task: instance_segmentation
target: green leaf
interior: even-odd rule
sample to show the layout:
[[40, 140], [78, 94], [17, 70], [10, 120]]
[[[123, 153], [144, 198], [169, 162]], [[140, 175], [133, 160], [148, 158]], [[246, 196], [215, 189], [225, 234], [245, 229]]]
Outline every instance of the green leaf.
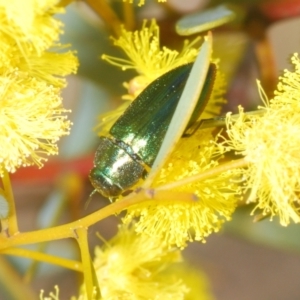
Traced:
[[212, 29], [227, 23], [235, 19], [235, 12], [226, 5], [220, 5], [210, 9], [196, 13], [185, 16], [179, 20], [176, 24], [176, 29], [177, 33], [184, 36], [202, 32]]

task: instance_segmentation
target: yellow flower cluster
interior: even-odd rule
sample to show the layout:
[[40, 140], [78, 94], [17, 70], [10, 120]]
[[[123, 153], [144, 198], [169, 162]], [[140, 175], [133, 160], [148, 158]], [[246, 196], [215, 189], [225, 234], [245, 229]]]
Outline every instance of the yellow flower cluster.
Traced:
[[0, 163], [0, 177], [5, 169], [9, 172], [14, 172], [18, 167], [35, 164], [41, 167], [47, 155], [57, 154], [58, 150], [56, 144], [59, 138], [69, 132], [70, 123], [64, 115], [66, 111], [62, 106], [60, 94], [60, 89], [66, 85], [65, 79], [61, 77], [76, 71], [78, 63], [76, 58], [72, 52], [59, 53], [65, 46], [57, 43], [62, 26], [61, 22], [54, 18], [52, 14], [64, 12], [62, 8], [57, 6], [58, 0], [28, 0], [24, 6], [24, 1], [17, 0], [7, 1], [1, 0], [0, 5], [0, 119]]
[[[96, 277], [101, 290], [101, 299], [109, 300], [122, 299], [148, 300], [161, 299], [192, 300], [212, 300], [213, 298], [207, 278], [200, 270], [194, 268], [183, 261], [180, 251], [177, 249], [169, 249], [163, 242], [157, 238], [150, 239], [145, 235], [137, 235], [134, 231], [132, 227], [122, 226], [116, 236], [102, 247], [98, 246], [95, 249], [94, 265]], [[40, 300], [60, 300], [58, 285], [54, 287], [54, 292], [49, 292], [49, 296], [45, 296], [43, 289], [40, 293]], [[88, 300], [84, 284], [82, 285], [78, 297], [72, 297], [71, 300]], [[100, 299], [96, 292], [91, 298], [95, 300]]]
[[[149, 299], [147, 300], [156, 299], [192, 299], [207, 300], [212, 298], [208, 291], [206, 278], [199, 272], [197, 272], [183, 263], [180, 252], [175, 249], [170, 249], [158, 238], [149, 239], [146, 235], [137, 235], [132, 228], [125, 227], [121, 227], [117, 235], [104, 247], [96, 247], [95, 252], [94, 266], [101, 291], [101, 295], [103, 299], [111, 300], [116, 299]], [[78, 300], [86, 300], [85, 288], [83, 287]], [[195, 289], [198, 293], [192, 293], [190, 289]], [[188, 276], [190, 270], [193, 273]]]
[[272, 219], [275, 216], [279, 216], [281, 225], [285, 226], [289, 224], [291, 219], [295, 222], [300, 222], [299, 204], [300, 180], [300, 154], [299, 150], [300, 138], [299, 134], [300, 130], [300, 63], [297, 53], [292, 57], [292, 62], [295, 66], [295, 71], [291, 72], [285, 69], [284, 76], [280, 79], [275, 96], [272, 100], [268, 101], [261, 88], [260, 92], [265, 103], [265, 107], [260, 108], [265, 113], [261, 116], [256, 115], [245, 115], [242, 108], [240, 108], [240, 114], [237, 120], [228, 115], [227, 118], [228, 133], [230, 138], [228, 145], [238, 153], [245, 156], [245, 160], [249, 163], [249, 167], [244, 170], [244, 191], [251, 190], [247, 201], [256, 203], [256, 209], [262, 210], [263, 215], [268, 216]]
[[[151, 202], [147, 202], [140, 204], [135, 207], [129, 208], [127, 214], [123, 220], [125, 223], [130, 222], [135, 217], [139, 217], [138, 221], [135, 225], [136, 231], [161, 238], [167, 245], [175, 245], [181, 248], [185, 247], [187, 243], [195, 240], [205, 242], [205, 238], [213, 232], [217, 232], [225, 221], [230, 220], [240, 198], [240, 192], [239, 187], [234, 178], [239, 178], [241, 170], [237, 169], [230, 171], [224, 172], [216, 176], [201, 181], [197, 180], [187, 184], [179, 184], [180, 180], [201, 173], [218, 165], [218, 161], [221, 156], [220, 150], [215, 144], [210, 131], [206, 130], [200, 130], [190, 137], [181, 139], [162, 170], [159, 173], [152, 186], [155, 193], [155, 188], [160, 188], [164, 185], [173, 184], [167, 189], [174, 193], [174, 198], [168, 202], [153, 198]], [[180, 192], [190, 193], [190, 201], [181, 201]]]

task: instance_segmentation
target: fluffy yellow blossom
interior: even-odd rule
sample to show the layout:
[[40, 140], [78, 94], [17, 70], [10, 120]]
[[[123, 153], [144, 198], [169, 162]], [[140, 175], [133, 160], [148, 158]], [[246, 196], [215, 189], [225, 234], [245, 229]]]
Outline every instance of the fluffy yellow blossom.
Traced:
[[0, 5], [0, 102], [0, 152], [0, 177], [5, 169], [9, 172], [14, 172], [18, 167], [32, 165], [42, 166], [48, 155], [58, 154], [58, 149], [56, 144], [60, 137], [69, 133], [70, 123], [64, 114], [68, 111], [62, 107], [62, 101], [59, 88], [65, 86], [66, 80], [62, 76], [75, 72], [78, 64], [77, 59], [71, 51], [57, 53], [67, 46], [57, 44], [58, 39], [61, 32], [62, 23], [52, 16], [56, 13], [63, 12], [62, 8], [55, 5], [60, 1], [54, 0], [28, 0], [24, 6], [24, 1], [19, 0], [5, 1], [1, 0]]
[[0, 74], [17, 69], [26, 72], [28, 77], [35, 77], [45, 81], [50, 85], [61, 87], [65, 86], [65, 79], [60, 77], [76, 72], [78, 63], [76, 58], [73, 53], [69, 51], [64, 53], [62, 52], [67, 46], [57, 44], [61, 31], [62, 23], [53, 17], [53, 14], [65, 11], [60, 7], [54, 6], [59, 1], [49, 0], [42, 1], [36, 0], [27, 1], [25, 7], [23, 1], [17, 0], [12, 1], [0, 1], [0, 8], [1, 23], [0, 32]]
[[[205, 241], [205, 238], [213, 232], [217, 232], [225, 221], [230, 220], [239, 199], [239, 188], [235, 179], [239, 178], [241, 170], [235, 170], [220, 174], [202, 181], [196, 181], [183, 185], [175, 185], [180, 179], [188, 178], [218, 165], [218, 160], [220, 156], [219, 148], [215, 146], [214, 139], [208, 130], [199, 130], [195, 134], [188, 138], [182, 138], [158, 175], [152, 186], [154, 189], [169, 183], [174, 183], [169, 191], [186, 192], [191, 194], [191, 201], [180, 201], [180, 193], [174, 196], [174, 200], [167, 202], [159, 200], [155, 201], [155, 195], [153, 201], [142, 203], [129, 209], [124, 219], [125, 223], [129, 222], [135, 217], [139, 218], [135, 226], [137, 232], [143, 232], [152, 237], [158, 237], [164, 241], [167, 245], [175, 245], [181, 248], [185, 247], [188, 241]], [[197, 195], [197, 199], [193, 200], [193, 195]]]
[[19, 167], [35, 164], [41, 167], [46, 155], [56, 155], [58, 151], [56, 143], [58, 139], [69, 132], [70, 121], [66, 120], [66, 116], [62, 115], [67, 111], [62, 106], [62, 100], [58, 93], [58, 89], [47, 85], [45, 82], [37, 80], [33, 78], [29, 78], [21, 72], [16, 70], [14, 73], [4, 76], [0, 76], [0, 161], [0, 176], [3, 172], [3, 167], [9, 172], [13, 172]]
[[[145, 4], [145, 0], [139, 0], [138, 5], [139, 6], [143, 6]], [[132, 3], [135, 1], [131, 0], [123, 0], [123, 2], [127, 2]], [[157, 1], [162, 3], [164, 2], [167, 2], [167, 0], [159, 0]]]
[[57, 0], [26, 0], [26, 5], [24, 5], [24, 1], [20, 0], [12, 0], [10, 1], [0, 0], [0, 12], [1, 28], [0, 26], [1, 42], [3, 37], [11, 40], [12, 45], [16, 45], [17, 48], [26, 55], [28, 45], [34, 48], [38, 55], [53, 45], [53, 41], [57, 41], [61, 32], [61, 22], [54, 18], [53, 15], [65, 11], [62, 7], [56, 5], [60, 2]]
[[232, 149], [238, 153], [243, 155], [250, 166], [244, 172], [244, 191], [251, 190], [248, 201], [256, 203], [256, 209], [260, 209], [264, 215], [272, 217], [279, 216], [280, 222], [283, 226], [289, 225], [290, 221], [300, 222], [299, 205], [300, 179], [300, 154], [299, 150], [300, 138], [299, 134], [300, 130], [300, 62], [297, 55], [293, 56], [292, 61], [295, 66], [295, 73], [285, 70], [283, 78], [281, 77], [274, 97], [269, 103], [262, 91], [261, 92], [265, 105], [262, 109], [264, 113], [262, 116], [246, 116], [241, 107], [239, 117], [236, 121], [229, 114], [227, 118], [228, 133], [230, 140], [228, 143]]
[[[186, 296], [190, 294], [191, 280], [186, 284], [186, 277], [189, 269], [184, 269], [180, 252], [174, 249], [169, 249], [160, 239], [154, 238], [150, 240], [148, 236], [142, 235], [137, 235], [132, 228], [120, 228], [118, 233], [104, 248], [96, 247], [95, 252], [94, 266], [101, 291], [102, 298], [107, 300], [120, 299], [134, 299], [138, 300], [165, 299], [187, 299]], [[211, 298], [207, 290], [207, 283], [204, 276], [199, 273], [198, 278], [198, 287], [202, 288], [197, 290], [199, 299], [203, 300]], [[83, 300], [87, 299], [83, 287], [79, 299]]]

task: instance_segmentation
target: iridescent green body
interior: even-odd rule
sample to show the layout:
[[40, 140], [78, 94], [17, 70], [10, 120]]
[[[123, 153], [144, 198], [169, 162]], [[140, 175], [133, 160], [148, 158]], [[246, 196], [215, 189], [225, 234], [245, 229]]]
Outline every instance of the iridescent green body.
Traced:
[[[168, 72], [157, 79], [148, 86], [133, 102], [111, 128], [109, 137], [100, 137], [100, 143], [95, 155], [94, 166], [90, 173], [90, 180], [96, 190], [106, 197], [115, 197], [130, 189], [138, 183], [140, 179], [145, 178], [157, 155], [177, 105], [192, 67], [192, 63], [178, 67]], [[206, 106], [214, 81], [215, 65], [211, 64], [203, 89], [194, 112], [191, 117], [187, 128], [193, 126]]]

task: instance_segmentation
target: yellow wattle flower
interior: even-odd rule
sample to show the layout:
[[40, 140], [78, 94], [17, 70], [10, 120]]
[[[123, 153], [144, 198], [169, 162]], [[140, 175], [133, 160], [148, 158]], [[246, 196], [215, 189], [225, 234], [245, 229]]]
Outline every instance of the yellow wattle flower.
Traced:
[[[216, 145], [212, 136], [210, 130], [199, 130], [191, 136], [187, 138], [182, 138], [169, 158], [151, 186], [153, 189], [154, 195], [152, 200], [137, 205], [128, 209], [127, 214], [123, 219], [124, 223], [129, 223], [137, 216], [138, 220], [135, 224], [135, 230], [140, 233], [144, 233], [152, 237], [158, 237], [164, 241], [167, 245], [182, 248], [187, 247], [187, 242], [198, 241], [205, 242], [206, 237], [219, 230], [224, 222], [230, 220], [240, 198], [240, 191], [238, 183], [234, 180], [240, 177], [241, 171], [238, 169], [222, 173], [215, 177], [200, 181], [194, 181], [188, 184], [182, 185], [177, 184], [181, 179], [188, 178], [217, 166], [221, 157], [220, 149]], [[156, 198], [155, 194], [155, 190], [169, 184], [172, 185], [165, 190], [172, 192], [173, 198], [168, 201]], [[181, 192], [190, 193], [190, 201], [181, 201]]]
[[5, 1], [0, 2], [0, 14], [1, 18], [0, 39], [0, 74], [17, 69], [28, 73], [27, 76], [41, 79], [47, 81], [49, 85], [64, 87], [66, 82], [63, 76], [76, 72], [78, 65], [77, 59], [72, 51], [63, 52], [67, 46], [58, 44], [59, 36], [62, 31], [62, 22], [52, 16], [55, 13], [62, 13], [65, 9], [55, 6], [60, 1], [54, 0], [47, 0], [43, 1], [33, 0], [26, 2], [26, 9], [24, 9], [24, 2], [17, 0]]
[[70, 123], [64, 114], [68, 111], [62, 107], [62, 100], [59, 94], [59, 89], [48, 85], [44, 82], [33, 78], [29, 78], [21, 72], [16, 70], [15, 72], [0, 76], [0, 170], [0, 176], [2, 175], [4, 167], [8, 172], [13, 172], [21, 166], [26, 166], [35, 164], [41, 168], [48, 155], [54, 155], [58, 153], [57, 142], [60, 137], [69, 133]]
[[24, 7], [24, 1], [17, 0], [7, 1], [1, 0], [0, 5], [0, 89], [0, 152], [0, 177], [5, 169], [9, 172], [14, 172], [17, 168], [34, 164], [41, 168], [48, 155], [54, 155], [58, 153], [57, 142], [61, 136], [68, 134], [71, 122], [67, 120], [66, 114], [67, 110], [63, 108], [60, 89], [66, 85], [66, 79], [62, 77], [76, 71], [78, 64], [76, 56], [70, 51], [63, 53], [57, 53], [67, 46], [57, 44], [62, 25], [60, 21], [54, 18], [53, 14], [65, 11], [56, 5], [60, 1], [54, 0], [28, 0]]
[[[188, 273], [188, 268], [183, 268], [183, 264], [180, 251], [168, 248], [159, 238], [150, 238], [145, 235], [137, 235], [133, 229], [125, 226], [119, 228], [118, 234], [103, 247], [95, 247], [95, 254], [94, 265], [103, 300], [104, 299], [110, 300], [117, 299], [133, 299], [140, 300], [169, 299], [184, 300], [190, 293], [190, 288], [194, 287], [191, 280], [186, 281], [186, 276]], [[199, 272], [197, 279], [201, 281], [198, 283], [198, 299], [205, 300], [212, 299], [208, 290], [206, 277]], [[86, 300], [85, 288], [82, 287], [78, 300]]]
[[[164, 244], [159, 238], [150, 238], [145, 235], [137, 235], [131, 227], [124, 226], [119, 228], [118, 234], [103, 246], [95, 248], [95, 257], [93, 262], [96, 276], [101, 292], [101, 299], [109, 300], [121, 299], [150, 300], [162, 299], [191, 300], [210, 300], [214, 299], [210, 291], [210, 286], [208, 280], [203, 272], [185, 263], [182, 259], [181, 252], [177, 249], [171, 249]], [[59, 300], [59, 288], [55, 285], [55, 291], [49, 293], [49, 297], [45, 296], [43, 289], [40, 293], [40, 300]], [[84, 284], [82, 285], [78, 297], [72, 297], [71, 300], [88, 300]], [[92, 300], [96, 300], [100, 299], [96, 294], [92, 296]]]
[[291, 220], [297, 223], [300, 222], [299, 199], [300, 173], [300, 154], [299, 150], [300, 138], [299, 134], [300, 130], [300, 62], [296, 54], [292, 57], [292, 62], [295, 66], [295, 72], [285, 71], [283, 77], [280, 77], [280, 81], [275, 92], [275, 97], [269, 101], [260, 88], [265, 107], [261, 107], [264, 113], [262, 116], [245, 115], [241, 107], [239, 119], [232, 119], [230, 115], [227, 116], [227, 130], [230, 140], [227, 142], [231, 149], [244, 156], [249, 165], [248, 169], [244, 169], [244, 179], [243, 188], [245, 192], [249, 190], [251, 191], [247, 201], [256, 203], [255, 210], [261, 210], [264, 216], [268, 216], [272, 219], [275, 215], [279, 217], [281, 225], [287, 226]]
[[53, 41], [58, 41], [59, 36], [62, 32], [61, 28], [62, 22], [52, 17], [55, 14], [64, 12], [64, 8], [57, 6], [59, 2], [58, 0], [26, 0], [26, 5], [24, 5], [24, 1], [20, 0], [12, 0], [10, 1], [0, 0], [0, 15], [1, 25], [0, 29], [1, 41], [3, 36], [11, 39], [19, 50], [26, 56], [27, 47], [31, 46], [36, 52], [39, 55], [53, 45]]

